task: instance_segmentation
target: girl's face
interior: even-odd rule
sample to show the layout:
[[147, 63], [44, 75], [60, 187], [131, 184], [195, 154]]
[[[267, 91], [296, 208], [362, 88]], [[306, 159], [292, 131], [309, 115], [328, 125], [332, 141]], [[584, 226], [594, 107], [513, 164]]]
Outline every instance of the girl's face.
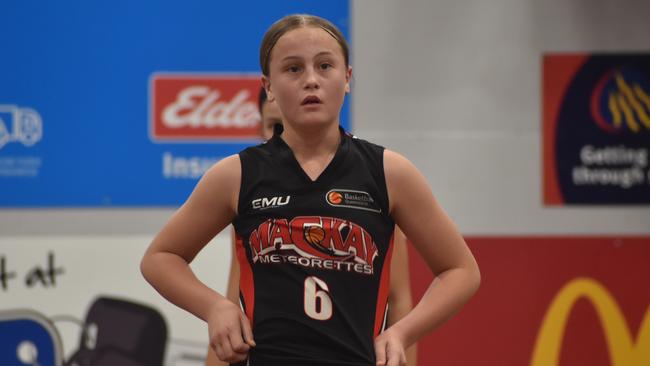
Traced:
[[263, 103], [261, 114], [262, 118], [261, 119], [262, 126], [261, 135], [264, 140], [268, 140], [272, 138], [274, 131], [274, 124], [282, 124], [282, 116], [276, 102], [268, 100]]
[[323, 29], [314, 27], [301, 27], [287, 32], [278, 40], [271, 52], [268, 77], [263, 77], [263, 81], [268, 93], [269, 100], [275, 100], [279, 107], [286, 123], [307, 127], [315, 127], [334, 123], [338, 124], [340, 110], [346, 93], [349, 89], [349, 82], [351, 75], [351, 67], [346, 67], [342, 49], [336, 40]]

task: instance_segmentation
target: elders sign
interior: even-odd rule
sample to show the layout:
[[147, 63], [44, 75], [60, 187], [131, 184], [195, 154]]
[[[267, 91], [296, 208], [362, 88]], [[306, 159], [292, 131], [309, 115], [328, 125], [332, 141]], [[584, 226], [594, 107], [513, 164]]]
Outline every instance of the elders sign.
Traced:
[[150, 138], [156, 142], [202, 142], [255, 140], [259, 138], [259, 127], [260, 117], [257, 104], [261, 83], [259, 75], [226, 75], [162, 74], [154, 74], [151, 79], [150, 128]]

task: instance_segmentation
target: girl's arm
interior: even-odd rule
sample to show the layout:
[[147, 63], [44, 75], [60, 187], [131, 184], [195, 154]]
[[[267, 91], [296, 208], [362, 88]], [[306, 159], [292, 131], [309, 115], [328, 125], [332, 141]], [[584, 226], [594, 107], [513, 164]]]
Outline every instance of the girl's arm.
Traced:
[[240, 158], [236, 155], [224, 159], [208, 170], [188, 199], [166, 224], [150, 245], [141, 262], [141, 270], [146, 280], [166, 299], [207, 322], [210, 334], [210, 343], [222, 361], [237, 361], [245, 359], [249, 346], [253, 345], [251, 328], [249, 322], [238, 307], [200, 281], [194, 274], [189, 265], [196, 255], [211, 239], [231, 222], [236, 215], [241, 173]]
[[[227, 299], [235, 304], [239, 304], [239, 280], [240, 274], [236, 251], [236, 243], [234, 227], [231, 234], [231, 253], [230, 270], [228, 278], [227, 291]], [[210, 346], [207, 351], [205, 366], [228, 366], [229, 363], [221, 361], [218, 359], [213, 349]]]
[[375, 341], [378, 365], [404, 365], [404, 348], [410, 346], [425, 335], [438, 327], [454, 315], [477, 290], [480, 283], [480, 275], [477, 263], [456, 227], [435, 199], [424, 177], [409, 161], [397, 153], [386, 150], [384, 154], [384, 167], [390, 203], [391, 214], [427, 264], [436, 277], [427, 290], [420, 301], [411, 312], [380, 335]]
[[[413, 307], [409, 271], [407, 240], [403, 232], [396, 225], [394, 237], [394, 245], [392, 257], [390, 277], [390, 285], [389, 302], [387, 324], [391, 326], [408, 314]], [[406, 366], [416, 366], [417, 362], [417, 346], [413, 343], [406, 351]]]

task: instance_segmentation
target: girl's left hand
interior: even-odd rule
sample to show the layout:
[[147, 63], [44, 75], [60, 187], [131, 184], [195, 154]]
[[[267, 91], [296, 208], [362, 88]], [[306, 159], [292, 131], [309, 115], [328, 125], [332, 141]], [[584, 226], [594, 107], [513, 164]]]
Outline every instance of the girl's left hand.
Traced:
[[406, 360], [405, 349], [402, 339], [392, 327], [375, 337], [374, 345], [376, 357], [376, 366], [406, 366]]

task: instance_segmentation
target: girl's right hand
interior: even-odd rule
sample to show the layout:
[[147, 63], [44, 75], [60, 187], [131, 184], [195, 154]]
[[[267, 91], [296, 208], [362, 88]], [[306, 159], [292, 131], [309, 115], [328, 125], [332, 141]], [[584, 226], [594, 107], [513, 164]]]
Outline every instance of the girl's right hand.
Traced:
[[240, 362], [246, 360], [250, 348], [256, 345], [253, 339], [253, 334], [249, 319], [245, 315], [238, 306], [227, 299], [223, 298], [217, 302], [211, 310], [207, 320], [211, 347], [217, 356], [222, 361], [232, 363]]

